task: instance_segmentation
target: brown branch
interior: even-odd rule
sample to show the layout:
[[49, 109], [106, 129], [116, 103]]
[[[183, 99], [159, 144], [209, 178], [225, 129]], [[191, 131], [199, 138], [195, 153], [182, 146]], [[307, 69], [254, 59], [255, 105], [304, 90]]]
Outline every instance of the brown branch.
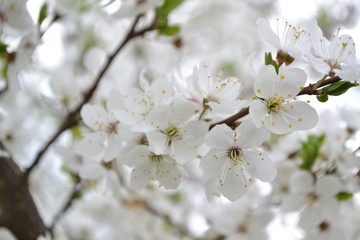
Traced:
[[0, 226], [6, 226], [14, 235], [19, 240], [36, 240], [39, 235], [45, 235], [46, 228], [38, 212], [28, 188], [28, 178], [21, 174], [20, 170], [11, 157], [10, 157], [2, 143], [0, 141], [0, 147], [2, 151], [0, 158]]
[[[300, 91], [297, 96], [304, 95], [317, 95], [319, 94], [319, 90], [314, 90], [312, 89], [314, 85], [316, 85], [316, 82], [315, 84], [311, 84]], [[321, 83], [319, 87], [323, 87], [339, 81], [341, 80], [341, 78], [337, 76], [326, 79], [322, 84]]]
[[35, 159], [29, 168], [26, 170], [25, 175], [29, 175], [29, 174], [33, 169], [40, 161], [42, 157], [48, 149], [64, 131], [78, 124], [78, 117], [82, 107], [91, 99], [99, 84], [101, 80], [111, 65], [113, 61], [117, 55], [131, 39], [144, 35], [147, 32], [154, 30], [153, 25], [149, 25], [151, 26], [136, 32], [135, 28], [141, 16], [141, 15], [137, 16], [130, 29], [128, 33], [122, 42], [114, 52], [109, 56], [106, 64], [105, 64], [95, 80], [93, 84], [84, 94], [82, 102], [73, 110], [71, 111], [61, 125], [57, 132], [55, 132], [53, 136], [43, 147], [38, 153]]
[[[210, 125], [209, 130], [210, 130], [217, 125], [221, 124], [225, 124], [229, 126], [229, 127], [233, 127], [234, 126], [236, 121], [249, 114], [249, 107], [241, 109], [238, 113], [237, 113], [233, 115], [228, 118], [216, 123]], [[304, 95], [317, 95], [319, 94], [319, 90], [314, 90], [312, 89], [314, 85], [316, 85], [319, 81], [318, 82], [314, 84], [310, 84], [306, 87], [301, 90], [297, 95], [297, 96]], [[323, 87], [339, 81], [341, 80], [341, 78], [337, 76], [335, 76], [327, 79], [321, 83], [319, 87]]]

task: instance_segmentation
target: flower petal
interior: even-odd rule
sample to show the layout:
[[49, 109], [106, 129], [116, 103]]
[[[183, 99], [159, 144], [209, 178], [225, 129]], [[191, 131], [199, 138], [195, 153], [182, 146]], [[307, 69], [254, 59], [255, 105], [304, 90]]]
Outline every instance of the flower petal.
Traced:
[[256, 99], [257, 100], [252, 101], [250, 105], [249, 112], [249, 114], [255, 126], [259, 128], [264, 125], [266, 116], [268, 115], [268, 111], [264, 103], [260, 100]]
[[334, 196], [341, 191], [342, 187], [342, 185], [340, 181], [337, 177], [331, 175], [327, 175], [319, 179], [316, 184], [316, 192], [322, 196], [325, 197], [332, 197]]
[[161, 167], [159, 173], [155, 173], [155, 177], [160, 183], [162, 185], [167, 189], [173, 189], [177, 188], [179, 184], [181, 179], [181, 175], [179, 170], [176, 164], [175, 160], [168, 158], [164, 157], [164, 158], [160, 164]]
[[248, 119], [241, 123], [241, 124], [238, 128], [234, 129], [237, 134], [237, 144], [243, 148], [247, 148], [252, 147], [254, 148], [260, 146], [266, 139], [268, 135], [269, 131], [263, 126], [259, 128], [256, 127], [251, 119]]
[[233, 145], [234, 141], [235, 134], [233, 130], [225, 124], [220, 124], [222, 125], [217, 125], [213, 128], [211, 130], [206, 136], [206, 143], [209, 147], [214, 148], [226, 149]]
[[283, 105], [283, 106], [286, 111], [283, 112], [283, 116], [287, 119], [289, 129], [294, 128], [291, 130], [307, 130], [312, 128], [316, 126], [318, 122], [318, 115], [315, 109], [308, 104], [304, 102], [300, 101], [292, 101], [292, 102], [284, 104]]
[[86, 125], [90, 127], [91, 129], [95, 131], [102, 130], [107, 126], [108, 122], [108, 114], [104, 108], [100, 106], [96, 105], [85, 104], [82, 108], [80, 113], [82, 118]]
[[253, 172], [254, 176], [254, 177], [259, 179], [260, 180], [265, 182], [269, 182], [274, 180], [277, 174], [277, 172], [267, 154], [258, 150], [243, 150], [243, 157], [246, 162], [250, 165], [255, 165], [250, 167], [254, 168]]

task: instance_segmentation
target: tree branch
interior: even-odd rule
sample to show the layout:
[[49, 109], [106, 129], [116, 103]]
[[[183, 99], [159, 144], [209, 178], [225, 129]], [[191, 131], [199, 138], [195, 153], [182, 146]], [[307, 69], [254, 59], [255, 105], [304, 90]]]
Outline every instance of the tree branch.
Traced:
[[6, 226], [14, 235], [19, 240], [36, 240], [39, 235], [45, 235], [46, 231], [46, 228], [38, 212], [28, 188], [28, 178], [21, 174], [20, 170], [11, 157], [1, 142], [0, 143], [0, 148], [2, 152], [0, 156], [0, 226]]
[[42, 157], [48, 149], [64, 131], [78, 124], [78, 117], [80, 113], [82, 107], [91, 99], [99, 84], [101, 80], [111, 65], [113, 61], [117, 55], [131, 39], [141, 36], [150, 31], [154, 29], [152, 23], [150, 26], [139, 31], [136, 31], [135, 28], [138, 22], [142, 15], [137, 16], [130, 29], [128, 33], [124, 39], [118, 47], [108, 58], [107, 62], [99, 73], [95, 80], [93, 84], [85, 93], [82, 101], [75, 109], [71, 111], [61, 125], [57, 132], [55, 132], [53, 136], [43, 147], [38, 153], [35, 159], [29, 168], [25, 171], [25, 175], [29, 175], [29, 174], [33, 169], [40, 161]]
[[[233, 127], [236, 121], [249, 114], [249, 107], [241, 109], [238, 113], [237, 113], [233, 115], [228, 118], [216, 123], [210, 125], [209, 130], [210, 130], [217, 125], [221, 124], [225, 124], [229, 126], [229, 127]], [[314, 84], [310, 84], [299, 92], [296, 96], [305, 95], [317, 95], [319, 94], [319, 90], [314, 90], [312, 89], [314, 85], [316, 85], [319, 81], [318, 82]], [[341, 78], [337, 76], [335, 76], [327, 79], [320, 84], [319, 87], [323, 87], [339, 81], [341, 80]]]

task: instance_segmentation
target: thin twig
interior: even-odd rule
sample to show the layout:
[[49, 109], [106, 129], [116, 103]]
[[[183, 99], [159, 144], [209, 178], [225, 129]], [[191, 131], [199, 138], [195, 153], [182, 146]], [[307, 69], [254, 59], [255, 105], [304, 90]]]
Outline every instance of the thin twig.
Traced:
[[91, 99], [99, 84], [101, 80], [109, 68], [113, 61], [117, 55], [131, 39], [144, 35], [147, 32], [154, 30], [153, 25], [152, 25], [139, 31], [136, 31], [135, 28], [138, 22], [142, 15], [137, 16], [130, 29], [128, 33], [122, 42], [114, 52], [114, 53], [109, 56], [106, 64], [105, 64], [95, 80], [93, 84], [85, 93], [82, 102], [73, 110], [68, 114], [66, 118], [63, 122], [58, 130], [43, 147], [38, 153], [35, 159], [29, 168], [23, 173], [28, 176], [33, 169], [40, 161], [42, 157], [48, 149], [64, 131], [78, 124], [78, 116], [80, 113], [82, 107]]

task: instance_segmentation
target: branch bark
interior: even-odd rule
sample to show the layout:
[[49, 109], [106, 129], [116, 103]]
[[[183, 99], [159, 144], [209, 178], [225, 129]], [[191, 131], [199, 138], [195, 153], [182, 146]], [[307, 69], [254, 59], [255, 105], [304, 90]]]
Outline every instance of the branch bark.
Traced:
[[[1, 155], [0, 160], [0, 226], [5, 226], [16, 236], [18, 240], [36, 240], [39, 235], [45, 235], [46, 228], [38, 212], [28, 188], [28, 178], [23, 175], [18, 167], [10, 156]], [[6, 150], [4, 146], [0, 142], [0, 147], [4, 153]]]

